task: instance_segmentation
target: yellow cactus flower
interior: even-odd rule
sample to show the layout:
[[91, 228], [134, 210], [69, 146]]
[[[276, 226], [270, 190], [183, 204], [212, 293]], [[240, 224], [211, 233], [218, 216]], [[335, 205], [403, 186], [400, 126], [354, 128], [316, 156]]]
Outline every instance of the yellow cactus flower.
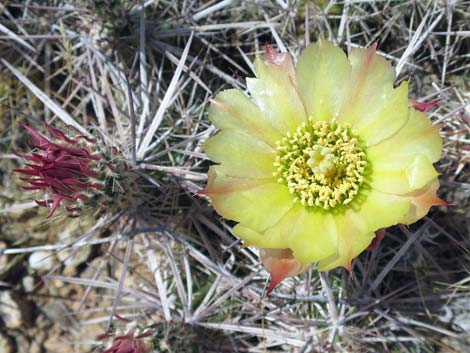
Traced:
[[295, 67], [289, 54], [278, 53], [268, 46], [265, 55], [256, 59], [254, 65], [257, 78], [247, 78], [248, 95], [234, 88], [220, 92], [212, 102], [208, 117], [220, 131], [204, 144], [206, 155], [218, 164], [210, 167], [208, 185], [202, 192], [210, 198], [216, 211], [225, 218], [238, 222], [232, 231], [247, 244], [262, 249], [263, 262], [271, 275], [271, 289], [285, 277], [298, 274], [311, 264], [318, 262], [318, 271], [325, 271], [341, 266], [351, 270], [351, 261], [372, 242], [376, 230], [400, 223], [411, 224], [425, 215], [432, 205], [446, 204], [435, 195], [439, 184], [433, 164], [441, 158], [442, 144], [438, 128], [432, 125], [425, 113], [409, 107], [407, 81], [394, 88], [396, 74], [390, 63], [376, 53], [375, 45], [368, 49], [352, 49], [348, 57], [341, 49], [326, 41], [321, 41], [304, 49]]

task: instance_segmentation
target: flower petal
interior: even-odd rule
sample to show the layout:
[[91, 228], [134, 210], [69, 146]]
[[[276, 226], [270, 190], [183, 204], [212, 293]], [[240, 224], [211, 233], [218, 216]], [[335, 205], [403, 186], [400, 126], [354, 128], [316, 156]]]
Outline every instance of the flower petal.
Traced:
[[281, 220], [279, 223], [268, 229], [265, 233], [265, 237], [272, 238], [288, 239], [289, 248], [293, 251], [294, 257], [303, 264], [311, 263], [319, 261], [336, 253], [337, 251], [337, 242], [334, 224], [331, 215], [324, 211], [314, 208], [305, 207], [297, 203]]
[[373, 171], [371, 182], [372, 187], [380, 191], [398, 194], [404, 194], [419, 189], [427, 184], [431, 180], [435, 178], [438, 174], [430, 160], [425, 156], [421, 154], [414, 155], [412, 160], [408, 159], [403, 161], [389, 159], [386, 164], [381, 162], [381, 165], [377, 165], [377, 169]]
[[432, 206], [446, 206], [449, 204], [447, 202], [439, 198], [436, 193], [439, 187], [439, 180], [435, 177], [430, 183], [420, 190], [408, 195], [403, 196], [407, 198], [411, 201], [411, 206], [409, 211], [403, 218], [399, 223], [407, 224], [411, 224], [415, 222], [425, 216], [429, 211]]
[[270, 283], [267, 292], [268, 296], [276, 286], [283, 280], [288, 277], [294, 276], [301, 273], [309, 267], [307, 266], [303, 266], [298, 260], [294, 258], [290, 249], [261, 249], [260, 254], [264, 267], [270, 274]]
[[311, 263], [316, 262], [337, 253], [337, 243], [335, 227], [332, 216], [326, 212], [318, 209], [305, 207], [299, 204], [295, 204], [282, 218], [279, 222], [271, 226], [263, 233], [253, 231], [242, 226], [238, 225], [233, 229], [234, 233], [245, 241], [247, 245], [253, 245], [260, 248], [270, 248], [275, 249], [290, 248], [295, 258], [305, 265]]
[[296, 68], [296, 74], [298, 89], [307, 112], [308, 116], [312, 117], [314, 121], [328, 121], [337, 116], [339, 112], [344, 98], [347, 93], [347, 84], [349, 81], [351, 73], [351, 66], [343, 50], [326, 41], [318, 41], [315, 45], [310, 45], [304, 49], [298, 61]]
[[436, 100], [422, 102], [412, 101], [411, 100], [409, 105], [415, 109], [422, 112], [426, 112], [433, 108], [434, 106], [438, 105], [441, 101], [441, 99], [434, 99]]
[[338, 255], [326, 259], [320, 262], [318, 267], [319, 271], [326, 271], [341, 266], [351, 270], [351, 260], [366, 249], [375, 236], [376, 230], [394, 225], [400, 222], [410, 209], [410, 200], [399, 196], [384, 193], [374, 190], [366, 190], [364, 193], [362, 203], [346, 209], [341, 213], [334, 215], [334, 221], [336, 225], [336, 229], [338, 245]]
[[371, 189], [363, 191], [364, 195], [357, 195], [365, 198], [360, 205], [352, 205], [352, 207], [346, 209], [345, 217], [361, 219], [367, 230], [375, 232], [376, 230], [398, 224], [403, 216], [410, 210], [410, 201], [399, 196], [381, 192], [376, 190]]
[[287, 238], [282, 238], [280, 233], [278, 233], [269, 237], [265, 236], [263, 232], [259, 232], [244, 226], [244, 225], [240, 223], [233, 227], [232, 230], [233, 234], [243, 240], [243, 246], [254, 246], [258, 248], [262, 248], [279, 249], [287, 248], [289, 242]]
[[292, 196], [289, 192], [286, 186], [280, 184], [275, 181], [260, 179], [247, 179], [230, 177], [222, 174], [218, 166], [210, 166], [208, 186], [202, 193], [207, 195], [211, 198], [213, 206], [217, 212], [225, 217], [225, 218], [239, 222], [245, 226], [256, 231], [261, 232], [276, 223], [293, 205]]
[[339, 122], [351, 124], [353, 129], [365, 142], [367, 146], [371, 146], [392, 135], [404, 125], [408, 118], [408, 82], [403, 82], [397, 89], [393, 88], [395, 77], [395, 71], [389, 62], [375, 53], [375, 45], [368, 49], [352, 49], [349, 57], [352, 67], [351, 79], [347, 89], [348, 95], [344, 101], [338, 118]]
[[385, 192], [397, 194], [405, 194], [421, 188], [426, 185], [438, 175], [432, 164], [440, 159], [442, 148], [442, 141], [439, 135], [438, 128], [434, 126], [424, 113], [411, 109], [406, 125], [391, 137], [374, 146], [368, 148], [367, 155], [372, 165], [372, 177], [370, 183], [373, 188]]
[[345, 267], [350, 273], [352, 270], [352, 260], [368, 247], [375, 236], [375, 232], [363, 232], [358, 229], [352, 224], [347, 224], [351, 220], [337, 220], [337, 226], [338, 232], [341, 232], [341, 237], [338, 241], [339, 250], [338, 254], [333, 255], [319, 262], [317, 269], [321, 272], [332, 270], [338, 267]]
[[[302, 123], [308, 121], [303, 104], [297, 92], [293, 76], [293, 69], [292, 64], [288, 65], [277, 65], [257, 57], [254, 64], [258, 78], [247, 78], [247, 87], [255, 102], [267, 118], [276, 129], [282, 133], [295, 131]], [[292, 60], [288, 57], [289, 62]]]
[[203, 147], [206, 153], [211, 160], [218, 163], [222, 163], [221, 167], [226, 175], [236, 177], [259, 178], [274, 178], [272, 173], [276, 171], [274, 165], [275, 157], [274, 150], [264, 142], [244, 133], [231, 130], [224, 130], [219, 132], [205, 142]]
[[64, 198], [63, 196], [58, 195], [54, 197], [52, 205], [50, 210], [47, 216], [47, 218], [53, 217], [52, 216], [55, 212], [58, 207], [59, 207], [61, 202]]
[[271, 146], [275, 146], [276, 141], [280, 140], [284, 135], [275, 129], [272, 123], [249, 98], [243, 95], [243, 93], [235, 89], [230, 89], [221, 92], [217, 95], [210, 106], [208, 115], [213, 124], [219, 129], [224, 130], [229, 130], [241, 132], [262, 140]]

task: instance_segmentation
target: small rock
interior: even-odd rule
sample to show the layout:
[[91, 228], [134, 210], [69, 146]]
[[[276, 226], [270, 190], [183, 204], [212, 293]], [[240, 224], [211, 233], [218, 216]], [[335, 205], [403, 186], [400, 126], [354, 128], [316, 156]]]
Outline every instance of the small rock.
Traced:
[[0, 291], [0, 316], [4, 323], [7, 328], [13, 329], [22, 327], [23, 321], [23, 316], [21, 311], [20, 306], [16, 299], [14, 299], [10, 291]]
[[[60, 250], [57, 254], [58, 259], [67, 267], [72, 268], [76, 268], [87, 260], [91, 253], [91, 246], [82, 246], [78, 248], [68, 248]], [[68, 225], [66, 229], [58, 234], [59, 242], [66, 244], [70, 243], [75, 240], [82, 235], [84, 231], [83, 227], [81, 227], [79, 222], [72, 220]]]
[[26, 292], [33, 292], [35, 288], [35, 282], [34, 277], [30, 276], [25, 276], [22, 280], [23, 287]]
[[12, 339], [8, 336], [7, 335], [0, 332], [0, 347], [2, 353], [14, 353], [14, 348]]
[[[4, 271], [7, 270], [8, 260], [7, 256], [5, 255], [0, 254], [0, 275], [3, 274]], [[0, 242], [0, 250], [2, 250], [6, 249], [7, 246], [5, 242], [1, 241]]]
[[29, 258], [29, 265], [32, 269], [40, 271], [47, 271], [52, 269], [56, 262], [55, 255], [52, 253], [44, 251], [36, 251], [31, 254]]
[[[104, 281], [107, 280], [107, 274], [105, 270], [103, 270], [103, 264], [102, 266], [103, 259], [99, 258], [95, 258], [88, 263], [85, 269], [80, 275], [81, 278], [91, 279], [91, 278]], [[99, 273], [97, 278], [93, 277], [96, 276], [99, 269], [101, 269]]]
[[470, 301], [466, 298], [460, 298], [453, 301], [453, 307], [454, 317], [453, 324], [457, 326], [465, 332], [470, 332]]
[[26, 336], [24, 334], [20, 333], [14, 336], [18, 353], [21, 352], [29, 352], [30, 346], [30, 342]]
[[63, 271], [63, 275], [67, 277], [75, 277], [77, 274], [77, 268], [72, 266], [66, 266]]
[[51, 321], [59, 324], [62, 330], [73, 331], [78, 331], [78, 323], [74, 319], [69, 310], [63, 303], [59, 302], [52, 302], [41, 308], [41, 309]]
[[37, 342], [36, 341], [32, 342], [29, 349], [29, 353], [41, 353], [42, 351], [41, 345]]
[[85, 262], [88, 258], [91, 252], [91, 246], [83, 246], [79, 248], [67, 249], [62, 250], [57, 253], [57, 256], [62, 263], [67, 267], [76, 267]]

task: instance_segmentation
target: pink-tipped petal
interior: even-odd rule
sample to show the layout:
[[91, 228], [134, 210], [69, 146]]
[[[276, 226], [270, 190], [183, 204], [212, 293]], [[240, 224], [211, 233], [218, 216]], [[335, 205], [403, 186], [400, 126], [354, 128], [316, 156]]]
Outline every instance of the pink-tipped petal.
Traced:
[[53, 127], [47, 123], [45, 123], [45, 126], [50, 133], [55, 137], [66, 142], [71, 144], [75, 144], [77, 141], [68, 137], [61, 131]]
[[31, 155], [20, 153], [15, 153], [15, 155], [28, 161], [39, 162], [41, 162], [42, 158], [38, 155], [34, 153], [29, 154]]
[[437, 99], [427, 102], [422, 102], [412, 101], [410, 102], [410, 106], [417, 110], [422, 112], [426, 112], [433, 108], [434, 106], [438, 105], [441, 101], [441, 99]]
[[134, 348], [135, 348], [133, 343], [131, 342], [133, 341], [128, 341], [124, 343], [116, 350], [115, 349], [115, 353], [133, 353], [135, 352]]
[[292, 251], [289, 249], [261, 249], [260, 253], [264, 267], [270, 274], [270, 283], [266, 293], [268, 296], [276, 286], [286, 278], [289, 277], [294, 276], [302, 272], [304, 269], [301, 263], [293, 257]]
[[65, 198], [61, 196], [56, 196], [53, 201], [49, 214], [48, 213], [47, 218], [50, 218], [54, 213], [59, 206], [61, 201]]
[[370, 244], [367, 249], [369, 251], [374, 251], [380, 244], [385, 235], [385, 229], [380, 229], [375, 232], [375, 237]]
[[72, 198], [76, 201], [80, 200], [84, 201], [88, 200], [88, 197], [86, 195], [82, 194], [78, 194], [76, 195]]
[[[120, 315], [116, 313], [113, 315], [119, 320], [123, 322], [128, 323], [132, 322], [133, 321]], [[133, 331], [131, 331], [126, 334], [128, 335], [132, 335], [133, 333]]]
[[423, 188], [417, 191], [403, 196], [411, 201], [411, 207], [409, 211], [401, 221], [401, 223], [406, 224], [411, 224], [415, 222], [419, 219], [425, 216], [429, 211], [432, 206], [449, 206], [450, 204], [437, 196], [437, 191], [439, 187], [439, 182], [437, 178], [436, 178]]
[[263, 58], [264, 61], [271, 65], [274, 65], [282, 71], [286, 72], [292, 81], [295, 82], [295, 68], [293, 63], [292, 58], [288, 53], [284, 53], [276, 51], [270, 44], [266, 44], [265, 50], [265, 54]]
[[97, 339], [100, 340], [106, 339], [113, 336], [113, 334], [109, 333], [103, 333], [105, 334], [101, 334], [97, 336]]
[[40, 190], [44, 188], [41, 186], [23, 186], [22, 189], [27, 190]]
[[37, 176], [38, 174], [39, 173], [35, 170], [23, 169], [13, 169], [13, 171], [19, 173], [29, 175]]
[[287, 53], [283, 53], [279, 52], [273, 48], [270, 44], [266, 44], [265, 48], [265, 52], [264, 59], [267, 62], [271, 64], [287, 70], [291, 69], [292, 65], [290, 57]]
[[38, 149], [43, 149], [51, 143], [52, 142], [43, 136], [38, 132], [29, 126], [25, 124], [21, 124], [22, 127], [27, 130], [31, 138], [30, 139], [30, 143], [35, 147], [40, 148]]

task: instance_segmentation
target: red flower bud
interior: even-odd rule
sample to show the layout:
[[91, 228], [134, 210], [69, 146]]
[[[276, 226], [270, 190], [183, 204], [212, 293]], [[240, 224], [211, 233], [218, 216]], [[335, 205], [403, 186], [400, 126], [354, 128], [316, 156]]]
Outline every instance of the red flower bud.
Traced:
[[148, 345], [144, 343], [143, 339], [151, 334], [149, 333], [145, 333], [134, 337], [134, 333], [132, 330], [124, 335], [115, 337], [111, 346], [111, 347], [101, 353], [144, 353], [148, 352]]
[[28, 154], [17, 154], [30, 163], [26, 163], [24, 169], [17, 169], [13, 171], [29, 176], [21, 179], [30, 185], [22, 187], [27, 190], [41, 190], [54, 198], [36, 201], [39, 206], [50, 207], [50, 211], [47, 217], [51, 217], [63, 201], [67, 204], [66, 208], [72, 217], [82, 208], [77, 204], [77, 200], [88, 200], [87, 193], [103, 188], [103, 184], [97, 183], [94, 179], [100, 176], [95, 163], [101, 159], [99, 154], [92, 153], [86, 143], [93, 140], [80, 135], [74, 138], [68, 137], [61, 131], [46, 124], [47, 131], [58, 141], [53, 142], [32, 128], [23, 124], [29, 135], [29, 145], [37, 150]]

